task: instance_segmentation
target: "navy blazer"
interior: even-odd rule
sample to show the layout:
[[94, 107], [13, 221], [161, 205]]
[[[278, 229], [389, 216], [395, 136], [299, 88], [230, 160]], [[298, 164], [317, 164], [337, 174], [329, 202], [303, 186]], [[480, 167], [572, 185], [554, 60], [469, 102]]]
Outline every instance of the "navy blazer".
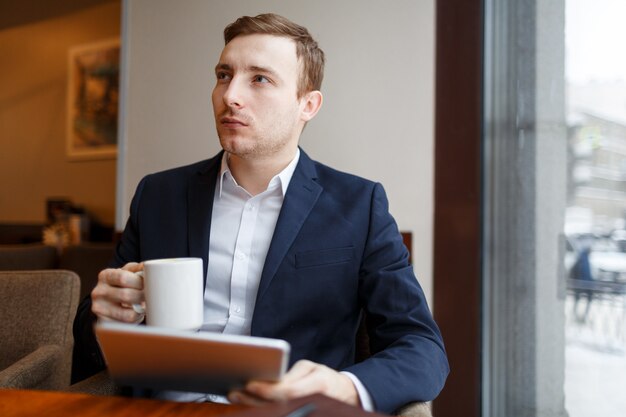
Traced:
[[[286, 193], [262, 273], [251, 326], [251, 335], [284, 339], [291, 344], [291, 364], [300, 359], [306, 359], [355, 374], [368, 390], [378, 411], [390, 412], [409, 402], [432, 400], [441, 391], [448, 373], [448, 364], [440, 332], [433, 319], [409, 261], [409, 255], [394, 220], [388, 211], [387, 198], [381, 185], [355, 176], [339, 172], [312, 160], [303, 151]], [[203, 259], [206, 279], [213, 200], [222, 153], [213, 158], [191, 165], [146, 176], [139, 184], [131, 204], [130, 217], [116, 251], [114, 265], [118, 267], [130, 262], [159, 258], [192, 256]], [[101, 362], [91, 328], [94, 317], [90, 310], [90, 299], [85, 299], [79, 309], [75, 330], [83, 345], [92, 345], [92, 356]], [[355, 364], [355, 336], [363, 311], [366, 315], [372, 355], [369, 359]]]

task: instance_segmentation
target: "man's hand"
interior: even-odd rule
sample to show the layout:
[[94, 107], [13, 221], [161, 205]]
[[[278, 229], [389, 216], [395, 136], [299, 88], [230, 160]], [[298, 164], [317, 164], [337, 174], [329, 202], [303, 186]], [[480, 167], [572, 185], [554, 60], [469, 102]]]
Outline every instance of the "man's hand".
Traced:
[[92, 303], [92, 312], [101, 319], [112, 320], [129, 323], [140, 323], [143, 319], [145, 314], [136, 312], [133, 308], [133, 304], [145, 305], [144, 301], [143, 282], [143, 278], [135, 273], [143, 269], [143, 264], [135, 263], [129, 263], [120, 269], [106, 269], [101, 271], [98, 276], [98, 283], [91, 293]]
[[259, 405], [273, 401], [284, 401], [313, 394], [320, 393], [355, 406], [360, 406], [358, 394], [356, 389], [349, 377], [323, 365], [306, 360], [299, 360], [286, 374], [280, 382], [250, 381], [243, 390], [231, 391], [228, 397], [231, 402], [252, 405]]

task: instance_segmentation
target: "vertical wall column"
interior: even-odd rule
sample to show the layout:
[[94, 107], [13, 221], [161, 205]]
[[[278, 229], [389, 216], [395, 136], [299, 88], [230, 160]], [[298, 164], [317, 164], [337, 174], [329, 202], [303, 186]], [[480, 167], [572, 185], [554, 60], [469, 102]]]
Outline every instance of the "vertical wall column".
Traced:
[[493, 0], [486, 2], [485, 71], [484, 217], [483, 406], [483, 416], [565, 416], [564, 399], [564, 315], [561, 237], [565, 207], [566, 181], [566, 138], [564, 124], [564, 5], [562, 1], [530, 0], [511, 2]]

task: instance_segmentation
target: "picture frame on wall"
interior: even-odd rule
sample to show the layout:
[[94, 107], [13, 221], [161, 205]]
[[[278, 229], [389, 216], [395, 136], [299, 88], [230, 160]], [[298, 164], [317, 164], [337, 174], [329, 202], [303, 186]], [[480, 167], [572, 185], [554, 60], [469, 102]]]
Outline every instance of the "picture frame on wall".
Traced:
[[111, 159], [116, 157], [117, 151], [120, 56], [120, 42], [118, 37], [84, 45], [79, 45], [69, 49], [68, 92], [67, 111], [68, 115], [67, 128], [67, 155], [70, 160], [101, 159]]

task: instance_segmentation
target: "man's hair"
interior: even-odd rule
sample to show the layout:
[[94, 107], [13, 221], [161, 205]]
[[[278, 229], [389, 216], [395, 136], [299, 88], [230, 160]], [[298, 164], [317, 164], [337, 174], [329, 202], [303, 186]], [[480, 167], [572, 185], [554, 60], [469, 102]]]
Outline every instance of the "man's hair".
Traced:
[[321, 89], [325, 62], [324, 53], [305, 27], [299, 25], [277, 14], [268, 13], [258, 15], [254, 17], [244, 16], [239, 18], [224, 29], [224, 40], [227, 45], [234, 37], [255, 34], [266, 34], [290, 38], [295, 42], [297, 59], [301, 64], [297, 93], [298, 97], [302, 97], [307, 92]]

